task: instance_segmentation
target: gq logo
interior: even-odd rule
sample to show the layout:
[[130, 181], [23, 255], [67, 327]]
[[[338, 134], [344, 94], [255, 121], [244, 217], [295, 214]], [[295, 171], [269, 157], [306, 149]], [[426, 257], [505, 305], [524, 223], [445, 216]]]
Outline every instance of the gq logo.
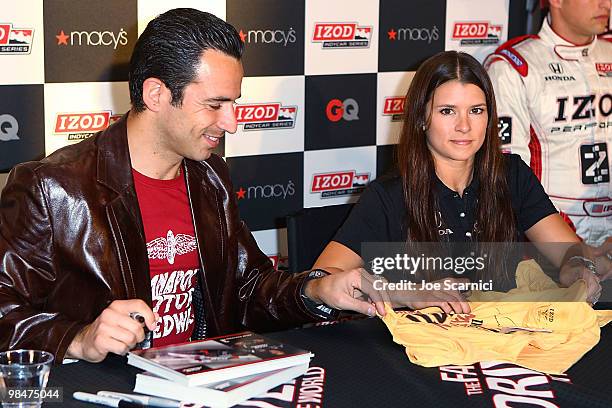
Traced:
[[18, 134], [19, 126], [17, 121], [12, 115], [8, 114], [2, 114], [0, 117], [0, 141], [4, 141], [19, 140]]
[[349, 121], [358, 120], [359, 106], [356, 100], [352, 98], [348, 98], [343, 101], [337, 99], [333, 99], [327, 104], [326, 111], [326, 115], [329, 120], [333, 122], [337, 122], [343, 119]]

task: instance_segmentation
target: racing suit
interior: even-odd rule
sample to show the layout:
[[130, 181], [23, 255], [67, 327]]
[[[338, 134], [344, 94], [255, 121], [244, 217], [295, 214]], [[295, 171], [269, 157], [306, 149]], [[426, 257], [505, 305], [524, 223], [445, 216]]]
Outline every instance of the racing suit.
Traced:
[[524, 36], [508, 41], [487, 57], [484, 63], [493, 82], [499, 117], [499, 128], [503, 149], [518, 154], [529, 164], [563, 217], [587, 243], [597, 245], [602, 243], [608, 235], [612, 236], [612, 184], [610, 180], [610, 156], [612, 149], [612, 43], [595, 38], [591, 43], [581, 46], [574, 45], [555, 34], [546, 19], [537, 36]]

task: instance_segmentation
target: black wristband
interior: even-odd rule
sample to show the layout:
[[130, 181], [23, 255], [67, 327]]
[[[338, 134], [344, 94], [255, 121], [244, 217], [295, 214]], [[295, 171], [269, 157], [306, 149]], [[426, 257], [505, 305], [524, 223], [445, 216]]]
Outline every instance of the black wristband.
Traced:
[[326, 320], [332, 320], [337, 318], [340, 312], [339, 310], [330, 307], [322, 303], [317, 303], [308, 297], [305, 293], [305, 287], [308, 282], [315, 279], [319, 279], [330, 274], [329, 272], [321, 269], [315, 269], [310, 271], [302, 283], [300, 289], [300, 296], [307, 310], [316, 316]]

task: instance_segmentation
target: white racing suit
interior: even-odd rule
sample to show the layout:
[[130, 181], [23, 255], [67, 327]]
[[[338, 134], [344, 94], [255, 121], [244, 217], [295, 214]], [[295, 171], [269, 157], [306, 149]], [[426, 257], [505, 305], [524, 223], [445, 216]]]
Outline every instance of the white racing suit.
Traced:
[[612, 43], [601, 39], [596, 39], [588, 45], [576, 46], [559, 37], [545, 20], [538, 36], [524, 36], [506, 42], [483, 62], [493, 82], [498, 110], [500, 134], [504, 150], [519, 154], [535, 173], [563, 217], [587, 243], [598, 245], [608, 236], [612, 236], [612, 185], [610, 177], [612, 145]]

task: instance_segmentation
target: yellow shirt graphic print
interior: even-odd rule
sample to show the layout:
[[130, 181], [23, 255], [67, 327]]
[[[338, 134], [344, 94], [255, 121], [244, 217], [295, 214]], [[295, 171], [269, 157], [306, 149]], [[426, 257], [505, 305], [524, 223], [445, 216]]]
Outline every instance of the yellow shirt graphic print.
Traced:
[[578, 281], [568, 288], [559, 288], [540, 268], [535, 261], [525, 261], [520, 263], [516, 274], [517, 288], [506, 293], [494, 292], [473, 292], [469, 297], [471, 314], [446, 314], [436, 306], [415, 311], [394, 311], [387, 305], [387, 313], [383, 320], [392, 334], [395, 342], [404, 346], [411, 362], [428, 367], [447, 365], [467, 365], [482, 361], [506, 361], [539, 371], [554, 374], [563, 373], [599, 342], [600, 327], [612, 320], [612, 310], [594, 310], [586, 301], [586, 287], [584, 281]]

